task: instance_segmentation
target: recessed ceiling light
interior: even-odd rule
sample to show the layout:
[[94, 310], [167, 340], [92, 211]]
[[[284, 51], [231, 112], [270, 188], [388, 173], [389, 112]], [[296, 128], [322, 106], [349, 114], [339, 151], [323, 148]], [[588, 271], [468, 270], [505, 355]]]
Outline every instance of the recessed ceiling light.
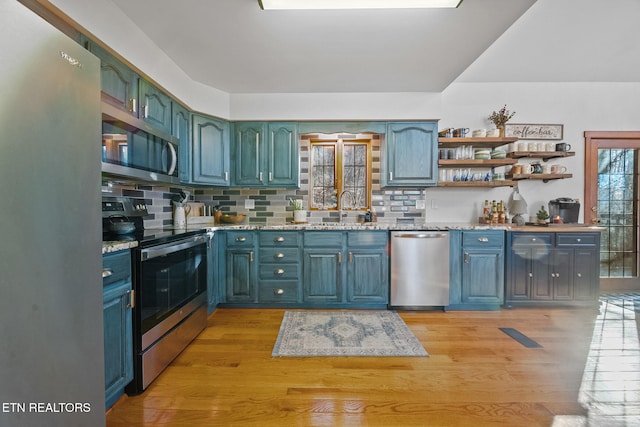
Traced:
[[258, 0], [261, 8], [265, 10], [280, 9], [381, 9], [429, 8], [454, 8], [458, 7], [462, 0]]

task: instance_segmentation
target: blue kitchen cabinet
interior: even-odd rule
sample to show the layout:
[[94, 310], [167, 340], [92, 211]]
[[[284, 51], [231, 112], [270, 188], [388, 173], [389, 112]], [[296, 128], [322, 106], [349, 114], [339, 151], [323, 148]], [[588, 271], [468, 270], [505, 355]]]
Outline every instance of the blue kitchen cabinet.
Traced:
[[132, 289], [130, 251], [126, 250], [103, 255], [103, 293], [105, 388], [106, 408], [111, 407], [119, 397], [123, 395], [125, 386], [133, 380], [133, 363], [132, 310], [134, 302], [134, 297]]
[[172, 129], [172, 100], [167, 94], [144, 79], [139, 79], [139, 118], [155, 128], [171, 135]]
[[188, 183], [218, 186], [230, 186], [230, 146], [229, 123], [225, 121], [202, 115], [197, 114], [193, 114], [192, 119], [192, 153], [193, 157], [191, 162], [192, 170], [192, 176]]
[[382, 151], [381, 174], [381, 187], [420, 187], [437, 185], [438, 174], [437, 169], [437, 122], [389, 122]]
[[596, 305], [599, 294], [599, 254], [600, 232], [540, 232], [536, 233], [516, 232], [508, 232], [507, 237], [507, 254], [506, 271], [507, 277], [506, 306], [527, 305]]
[[223, 302], [228, 303], [257, 303], [257, 235], [255, 231], [226, 231], [225, 236], [224, 265], [224, 291]]
[[504, 263], [505, 233], [501, 230], [450, 230], [450, 303], [447, 310], [498, 310], [504, 301]]
[[343, 302], [343, 267], [344, 233], [339, 231], [304, 231], [303, 236], [303, 301], [308, 304], [314, 304], [329, 305]]
[[178, 152], [179, 166], [179, 178], [181, 182], [188, 183], [191, 178], [191, 164], [193, 157], [191, 152], [190, 123], [190, 114], [188, 110], [177, 103], [173, 101], [172, 108], [172, 121], [171, 134], [179, 140], [179, 148]]
[[91, 41], [86, 41], [84, 46], [101, 60], [101, 82], [102, 100], [117, 108], [130, 114], [135, 117], [138, 117], [138, 107], [137, 103], [138, 93], [138, 84], [139, 76], [135, 72], [96, 43]]
[[302, 274], [301, 270], [302, 262], [300, 247], [300, 241], [301, 233], [297, 231], [276, 231], [260, 231], [259, 235], [258, 298], [259, 303], [278, 304], [300, 303], [301, 299], [300, 281]]
[[388, 232], [384, 231], [348, 231], [347, 236], [347, 302], [365, 304], [370, 303], [387, 304], [389, 297], [389, 255]]
[[234, 133], [233, 166], [233, 186], [254, 187], [262, 187], [267, 186], [284, 188], [289, 187], [297, 187], [299, 182], [298, 172], [299, 168], [297, 127], [296, 123], [258, 122], [238, 122], [233, 124]]

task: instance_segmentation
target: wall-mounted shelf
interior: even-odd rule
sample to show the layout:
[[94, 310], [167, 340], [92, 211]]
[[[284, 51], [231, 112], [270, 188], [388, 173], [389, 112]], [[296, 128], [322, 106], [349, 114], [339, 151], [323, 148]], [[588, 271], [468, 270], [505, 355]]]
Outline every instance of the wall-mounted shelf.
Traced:
[[515, 159], [526, 158], [539, 158], [546, 161], [552, 158], [559, 158], [570, 157], [575, 156], [575, 152], [565, 151], [552, 151], [548, 152], [534, 151], [519, 151], [517, 152], [511, 152], [507, 153], [507, 157]]
[[487, 137], [481, 138], [465, 137], [463, 138], [439, 138], [438, 141], [439, 148], [455, 148], [462, 145], [471, 145], [479, 147], [496, 147], [508, 144], [519, 140], [514, 137], [493, 138]]
[[474, 159], [458, 160], [442, 159], [438, 161], [439, 166], [444, 167], [495, 167], [511, 165], [517, 163], [517, 159]]
[[505, 177], [513, 181], [524, 180], [541, 180], [546, 183], [551, 180], [563, 179], [572, 178], [573, 174], [519, 174], [517, 175], [508, 175]]
[[482, 181], [442, 181], [438, 182], [438, 187], [478, 187], [482, 188], [505, 187], [512, 187], [518, 185], [515, 181], [508, 179], [504, 180]]

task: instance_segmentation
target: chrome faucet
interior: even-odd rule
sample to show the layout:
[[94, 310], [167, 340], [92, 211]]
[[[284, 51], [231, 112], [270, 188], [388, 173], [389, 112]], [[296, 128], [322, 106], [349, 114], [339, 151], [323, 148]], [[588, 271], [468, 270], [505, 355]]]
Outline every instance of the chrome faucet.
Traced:
[[345, 190], [340, 193], [340, 194], [338, 199], [340, 207], [339, 216], [339, 222], [343, 222], [344, 217], [347, 217], [347, 213], [342, 211], [346, 210], [343, 207], [343, 197], [346, 193], [347, 194], [351, 197], [351, 207], [354, 208], [356, 203], [355, 197], [352, 192], [348, 191], [349, 190]]

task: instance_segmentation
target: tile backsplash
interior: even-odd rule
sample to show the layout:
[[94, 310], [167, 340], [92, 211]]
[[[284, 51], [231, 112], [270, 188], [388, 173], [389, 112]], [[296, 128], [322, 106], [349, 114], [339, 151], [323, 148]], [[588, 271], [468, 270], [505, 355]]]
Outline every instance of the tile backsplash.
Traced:
[[[300, 140], [300, 188], [296, 189], [259, 188], [179, 187], [127, 180], [103, 178], [102, 190], [103, 194], [118, 195], [144, 199], [150, 215], [145, 219], [145, 228], [160, 228], [173, 225], [173, 209], [171, 201], [181, 190], [191, 191], [191, 200], [204, 203], [208, 206], [218, 206], [225, 212], [248, 214], [248, 223], [270, 225], [281, 225], [291, 221], [293, 216], [289, 202], [290, 198], [303, 200], [304, 206], [308, 206], [309, 156], [309, 135]], [[380, 140], [374, 136], [372, 143], [372, 208], [376, 211], [378, 222], [385, 223], [411, 224], [424, 222], [424, 209], [418, 207], [425, 198], [425, 189], [380, 189]], [[314, 210], [308, 212], [309, 223], [339, 222], [339, 212], [334, 210]], [[347, 211], [346, 221], [353, 221], [363, 211]], [[252, 200], [253, 208], [245, 208], [245, 200]]]

